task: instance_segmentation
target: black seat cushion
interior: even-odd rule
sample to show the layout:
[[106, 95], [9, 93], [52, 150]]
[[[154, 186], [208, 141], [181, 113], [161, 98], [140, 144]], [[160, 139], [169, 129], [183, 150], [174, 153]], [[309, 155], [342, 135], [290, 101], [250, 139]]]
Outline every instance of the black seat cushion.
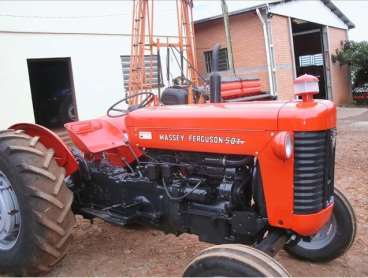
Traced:
[[179, 105], [188, 104], [188, 92], [186, 89], [178, 87], [170, 87], [165, 89], [162, 93], [161, 98], [161, 102], [165, 105]]

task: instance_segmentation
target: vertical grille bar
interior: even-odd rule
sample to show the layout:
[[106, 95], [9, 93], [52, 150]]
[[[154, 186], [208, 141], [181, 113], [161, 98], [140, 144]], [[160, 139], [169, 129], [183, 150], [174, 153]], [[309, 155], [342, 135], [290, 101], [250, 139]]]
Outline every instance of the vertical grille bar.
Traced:
[[294, 213], [299, 214], [310, 214], [318, 212], [328, 206], [332, 199], [334, 188], [334, 178], [335, 138], [335, 130], [318, 132], [295, 132], [294, 137]]

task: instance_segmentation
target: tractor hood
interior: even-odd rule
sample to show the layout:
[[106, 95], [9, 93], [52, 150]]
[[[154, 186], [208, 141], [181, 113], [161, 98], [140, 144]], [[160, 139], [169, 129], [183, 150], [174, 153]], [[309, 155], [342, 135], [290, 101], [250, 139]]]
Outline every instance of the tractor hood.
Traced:
[[145, 108], [128, 114], [126, 118], [126, 127], [158, 129], [190, 129], [235, 130], [277, 130], [278, 123], [277, 122], [279, 111], [287, 102], [269, 102], [228, 103], [193, 105], [166, 106]]
[[286, 103], [282, 107], [279, 112], [278, 119], [278, 130], [287, 131], [321, 131], [331, 129], [336, 127], [336, 108], [333, 102], [325, 100], [317, 100], [308, 102], [300, 101], [290, 101]]
[[336, 108], [332, 102], [323, 100], [318, 100], [310, 102], [296, 101], [270, 101], [239, 103], [226, 103], [210, 104], [151, 107], [129, 113], [126, 117], [126, 127], [131, 128], [166, 129], [219, 130], [229, 130], [278, 131], [276, 130], [291, 131], [303, 131], [324, 130], [336, 127]]
[[335, 128], [336, 124], [336, 109], [333, 103], [329, 101], [313, 101], [309, 102], [297, 101], [265, 101], [263, 102], [229, 103], [150, 107], [138, 110], [116, 119], [112, 119], [105, 117], [88, 121], [70, 123], [65, 126], [74, 143], [84, 152], [97, 153], [116, 148], [122, 148], [126, 145], [122, 139], [126, 133], [133, 146], [138, 147], [177, 150], [218, 152], [220, 147], [222, 147], [221, 153], [244, 154], [255, 154], [262, 150], [278, 131], [320, 131]]
[[321, 131], [336, 127], [336, 113], [335, 106], [330, 101], [265, 101], [263, 102], [231, 103], [153, 107], [142, 109], [129, 113], [125, 119], [129, 139], [133, 146], [146, 148], [215, 153], [246, 155], [258, 155], [267, 145], [279, 131]]

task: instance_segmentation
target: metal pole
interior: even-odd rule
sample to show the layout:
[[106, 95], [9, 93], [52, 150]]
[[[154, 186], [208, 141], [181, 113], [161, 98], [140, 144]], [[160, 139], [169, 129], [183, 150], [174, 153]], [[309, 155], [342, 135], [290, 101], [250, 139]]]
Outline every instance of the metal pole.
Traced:
[[227, 44], [227, 50], [229, 66], [230, 71], [235, 75], [236, 75], [234, 64], [233, 51], [231, 35], [230, 28], [229, 16], [227, 2], [226, 4], [226, 0], [221, 0], [224, 22], [225, 31]]

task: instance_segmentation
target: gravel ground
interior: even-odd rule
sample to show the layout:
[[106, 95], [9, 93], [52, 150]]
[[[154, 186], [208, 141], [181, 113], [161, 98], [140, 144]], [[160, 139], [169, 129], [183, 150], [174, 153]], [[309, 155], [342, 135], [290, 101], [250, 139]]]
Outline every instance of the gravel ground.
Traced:
[[[120, 228], [97, 220], [93, 225], [86, 221], [78, 218], [78, 224], [74, 232], [74, 240], [68, 255], [49, 275], [56, 276], [180, 276], [186, 265], [202, 250], [211, 245], [199, 242], [195, 236], [185, 235], [177, 237], [141, 227], [137, 230]], [[367, 176], [368, 164], [368, 109], [361, 109], [343, 108], [339, 109], [337, 158], [336, 163], [336, 185], [347, 195], [354, 207], [358, 221], [358, 234], [355, 244], [349, 252], [340, 258], [330, 263], [324, 264], [313, 264], [296, 260], [292, 258], [283, 251], [276, 257], [289, 271], [292, 276], [368, 276], [368, 180]]]

